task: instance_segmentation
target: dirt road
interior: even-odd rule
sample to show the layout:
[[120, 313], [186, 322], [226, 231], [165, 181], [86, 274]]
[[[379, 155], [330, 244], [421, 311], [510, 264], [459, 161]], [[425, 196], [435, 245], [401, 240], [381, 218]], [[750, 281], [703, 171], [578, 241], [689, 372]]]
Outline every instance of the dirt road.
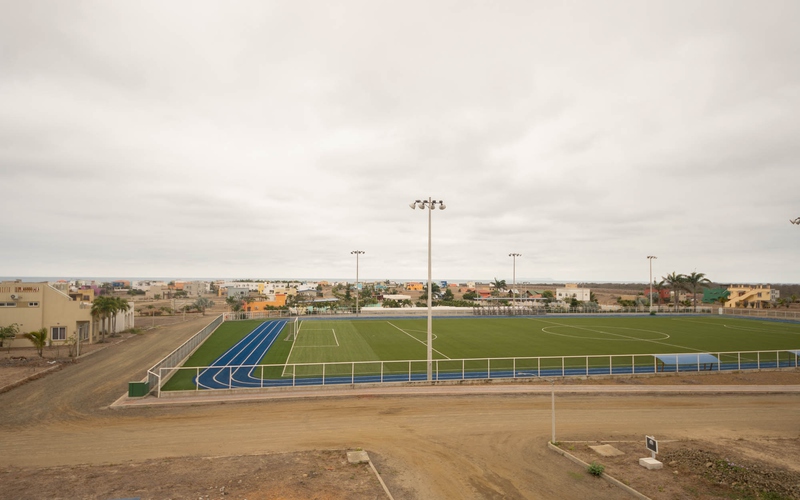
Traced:
[[[585, 481], [582, 469], [554, 455], [545, 445], [551, 436], [550, 394], [520, 395], [373, 396], [112, 410], [107, 407], [125, 391], [128, 381], [142, 379], [147, 368], [203, 326], [199, 321], [148, 333], [97, 353], [73, 366], [0, 395], [0, 467], [74, 466], [79, 464], [138, 463], [151, 459], [256, 455], [315, 450], [364, 448], [369, 451], [396, 499], [505, 498], [625, 498], [621, 492], [600, 481]], [[797, 439], [800, 434], [800, 393], [755, 395], [638, 395], [578, 394], [557, 396], [557, 440], [641, 440], [645, 434], [657, 434], [660, 439], [679, 440], [737, 436], [744, 440]]]

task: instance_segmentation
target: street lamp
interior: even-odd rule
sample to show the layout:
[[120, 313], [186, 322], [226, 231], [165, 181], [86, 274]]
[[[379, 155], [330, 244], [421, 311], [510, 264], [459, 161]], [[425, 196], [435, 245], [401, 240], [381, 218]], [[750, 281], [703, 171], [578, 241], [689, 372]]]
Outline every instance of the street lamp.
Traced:
[[438, 206], [439, 210], [444, 210], [446, 207], [443, 200], [432, 200], [430, 197], [426, 200], [416, 200], [409, 205], [411, 209], [419, 208], [428, 210], [428, 272], [427, 305], [428, 318], [427, 325], [427, 380], [432, 382], [432, 286], [431, 261], [431, 211]]
[[516, 307], [516, 290], [515, 273], [516, 261], [516, 257], [521, 257], [521, 254], [517, 253], [512, 253], [508, 254], [513, 258], [513, 268], [512, 281], [513, 279], [512, 302], [513, 302], [515, 307]]
[[353, 250], [355, 251], [351, 251], [351, 254], [355, 254], [357, 263], [356, 272], [356, 314], [358, 317], [359, 309], [359, 291], [358, 287], [359, 281], [359, 255], [365, 254], [365, 251], [357, 250]]
[[657, 259], [657, 257], [651, 255], [646, 257], [649, 261], [650, 275], [650, 293], [649, 297], [650, 309], [651, 314], [652, 312], [652, 302], [653, 288], [652, 267], [652, 261], [653, 259]]

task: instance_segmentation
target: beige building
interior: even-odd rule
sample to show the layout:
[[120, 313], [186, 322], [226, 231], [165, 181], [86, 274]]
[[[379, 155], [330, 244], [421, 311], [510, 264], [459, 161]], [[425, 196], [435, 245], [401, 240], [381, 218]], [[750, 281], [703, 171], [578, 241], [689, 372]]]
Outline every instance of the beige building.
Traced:
[[[96, 340], [92, 325], [91, 302], [74, 300], [67, 294], [45, 282], [38, 283], [28, 282], [5, 281], [0, 283], [0, 325], [5, 326], [15, 323], [19, 326], [20, 334], [46, 328], [48, 332], [48, 346], [57, 343], [65, 343], [79, 338], [81, 342], [92, 342]], [[30, 341], [19, 335], [11, 343], [11, 347], [31, 347]]]
[[561, 300], [569, 300], [573, 298], [583, 302], [589, 302], [591, 297], [590, 289], [586, 288], [579, 288], [577, 284], [566, 284], [564, 288], [556, 288], [556, 299]]
[[779, 290], [775, 289], [771, 289], [769, 285], [759, 285], [755, 286], [743, 285], [730, 285], [727, 289], [730, 294], [724, 307], [736, 308], [737, 307], [761, 308], [768, 307], [767, 304], [777, 301], [780, 296]]

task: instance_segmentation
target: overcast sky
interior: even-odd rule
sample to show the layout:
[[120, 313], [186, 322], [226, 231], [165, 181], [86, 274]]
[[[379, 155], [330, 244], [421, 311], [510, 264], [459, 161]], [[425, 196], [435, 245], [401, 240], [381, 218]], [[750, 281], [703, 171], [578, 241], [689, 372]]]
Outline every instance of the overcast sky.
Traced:
[[653, 276], [698, 271], [719, 282], [800, 283], [800, 227], [788, 222], [800, 215], [800, 1], [782, 1], [407, 1], [173, 1], [99, 2], [0, 0], [0, 276], [354, 278], [358, 248], [360, 279], [424, 279], [427, 275], [427, 212], [408, 208], [417, 198], [443, 199], [448, 208], [432, 212], [433, 279], [512, 279], [512, 251], [523, 255], [516, 260], [516, 281], [545, 279], [568, 281], [648, 281], [648, 255], [654, 255]]

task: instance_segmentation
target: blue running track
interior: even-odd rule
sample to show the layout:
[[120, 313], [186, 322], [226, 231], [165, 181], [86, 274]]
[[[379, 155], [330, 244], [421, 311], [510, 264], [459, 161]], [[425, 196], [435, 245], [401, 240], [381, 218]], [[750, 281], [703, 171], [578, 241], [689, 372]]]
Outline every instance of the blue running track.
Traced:
[[264, 380], [252, 376], [255, 367], [261, 360], [277, 338], [287, 322], [286, 320], [264, 322], [255, 329], [234, 346], [212, 363], [210, 367], [201, 372], [195, 380], [195, 384], [200, 388], [213, 389], [252, 387], [262, 387]]

